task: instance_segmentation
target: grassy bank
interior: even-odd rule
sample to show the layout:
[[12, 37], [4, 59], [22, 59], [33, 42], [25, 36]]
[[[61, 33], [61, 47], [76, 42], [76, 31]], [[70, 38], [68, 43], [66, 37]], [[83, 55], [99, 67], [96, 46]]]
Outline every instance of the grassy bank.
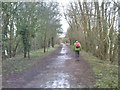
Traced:
[[113, 65], [111, 64], [107, 61], [100, 60], [92, 55], [92, 54], [84, 52], [85, 51], [81, 51], [81, 55], [85, 60], [89, 62], [92, 67], [96, 77], [96, 82], [95, 87], [100, 88], [118, 88], [118, 65]]
[[59, 46], [57, 45], [56, 44], [55, 48], [49, 48], [45, 54], [43, 51], [43, 49], [40, 49], [35, 51], [31, 51], [30, 56], [31, 54], [31, 58], [30, 59], [26, 58], [23, 58], [23, 55], [17, 55], [16, 57], [10, 58], [6, 60], [3, 60], [2, 65], [2, 72], [4, 76], [7, 76], [13, 73], [18, 73], [22, 72], [27, 69], [31, 67], [38, 62], [36, 61], [39, 61], [39, 58], [45, 57], [47, 55], [55, 50], [57, 50], [55, 49]]

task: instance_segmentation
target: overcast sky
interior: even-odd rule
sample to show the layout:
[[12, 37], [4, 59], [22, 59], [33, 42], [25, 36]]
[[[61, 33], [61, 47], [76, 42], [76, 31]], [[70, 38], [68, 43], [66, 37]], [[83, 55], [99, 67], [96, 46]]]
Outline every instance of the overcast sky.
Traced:
[[[62, 33], [61, 37], [64, 37], [66, 32], [67, 32], [67, 29], [69, 26], [64, 17], [63, 15], [61, 18], [61, 22], [63, 31], [63, 35]], [[63, 12], [63, 7], [61, 6], [67, 7], [70, 1], [71, 2], [73, 0], [53, 0], [59, 2], [60, 5], [59, 9], [60, 7], [60, 11], [62, 15], [64, 11]]]

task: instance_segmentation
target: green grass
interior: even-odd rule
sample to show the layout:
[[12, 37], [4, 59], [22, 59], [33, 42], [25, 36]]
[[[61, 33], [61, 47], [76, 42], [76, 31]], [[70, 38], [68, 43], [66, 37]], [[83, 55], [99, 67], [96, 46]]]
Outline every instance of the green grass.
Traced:
[[92, 54], [84, 52], [85, 51], [81, 51], [81, 54], [85, 60], [89, 62], [93, 69], [94, 73], [95, 73], [96, 81], [95, 87], [98, 88], [118, 88], [118, 65], [114, 65], [109, 63], [111, 62], [101, 60], [93, 56]]
[[13, 73], [19, 73], [24, 71], [28, 69], [38, 62], [40, 60], [38, 59], [44, 57], [53, 51], [59, 46], [57, 45], [56, 44], [55, 48], [49, 48], [47, 52], [45, 53], [44, 54], [43, 49], [40, 49], [36, 51], [31, 51], [30, 56], [31, 54], [31, 58], [30, 59], [26, 58], [23, 58], [23, 55], [18, 55], [15, 57], [4, 60], [3, 59], [2, 65], [2, 69], [3, 67], [2, 72], [4, 75], [5, 76], [7, 76]]

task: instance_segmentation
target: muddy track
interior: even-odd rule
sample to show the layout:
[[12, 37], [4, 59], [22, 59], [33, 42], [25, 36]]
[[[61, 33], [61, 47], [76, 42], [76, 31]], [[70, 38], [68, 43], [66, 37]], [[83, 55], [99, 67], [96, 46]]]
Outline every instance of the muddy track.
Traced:
[[86, 88], [90, 87], [89, 88], [93, 87], [94, 83], [95, 83], [95, 79], [94, 74], [91, 68], [87, 62], [81, 57], [80, 56], [80, 61], [75, 61], [74, 54], [74, 52], [68, 48], [69, 47], [64, 44], [61, 45], [61, 46], [57, 48], [54, 52], [43, 58], [40, 58], [39, 62], [35, 64], [32, 68], [20, 74], [16, 74], [12, 75], [7, 79], [4, 79], [3, 82], [3, 89], [4, 87], [11, 88]]

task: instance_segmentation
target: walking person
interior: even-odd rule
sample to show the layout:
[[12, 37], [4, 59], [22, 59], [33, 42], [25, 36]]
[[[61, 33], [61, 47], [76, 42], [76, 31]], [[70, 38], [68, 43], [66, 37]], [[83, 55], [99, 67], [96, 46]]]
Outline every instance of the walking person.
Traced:
[[78, 62], [79, 60], [79, 56], [81, 48], [81, 46], [80, 42], [76, 41], [73, 46], [75, 53], [75, 57]]

